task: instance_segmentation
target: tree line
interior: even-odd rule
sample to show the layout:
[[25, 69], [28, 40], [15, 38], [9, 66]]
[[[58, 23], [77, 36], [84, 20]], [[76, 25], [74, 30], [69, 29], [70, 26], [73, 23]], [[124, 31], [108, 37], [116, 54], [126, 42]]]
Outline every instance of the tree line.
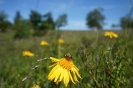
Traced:
[[0, 30], [1, 32], [5, 32], [9, 30], [15, 30], [15, 36], [13, 37], [18, 38], [29, 37], [33, 35], [37, 35], [38, 36], [43, 35], [48, 31], [46, 30], [51, 30], [60, 29], [60, 27], [65, 26], [67, 23], [67, 16], [66, 14], [62, 14], [58, 17], [56, 21], [53, 20], [52, 14], [53, 13], [49, 12], [43, 15], [38, 12], [34, 10], [31, 10], [29, 17], [29, 19], [24, 19], [21, 15], [19, 11], [17, 11], [15, 17], [14, 16], [14, 21], [12, 24], [11, 22], [7, 20], [8, 15], [5, 13], [3, 12], [5, 11], [0, 11]]
[[[53, 30], [58, 29], [59, 31], [60, 27], [67, 25], [67, 14], [61, 14], [54, 22], [52, 15], [52, 14], [53, 13], [49, 12], [45, 14], [43, 14], [43, 15], [38, 12], [34, 10], [31, 10], [30, 14], [28, 19], [24, 19], [21, 15], [19, 11], [17, 11], [15, 17], [14, 16], [14, 21], [12, 24], [9, 20], [8, 22], [8, 16], [4, 11], [0, 11], [0, 30], [1, 32], [5, 32], [9, 30], [9, 29], [11, 30], [15, 30], [15, 36], [13, 37], [18, 38], [29, 37], [34, 35], [41, 36], [39, 35], [43, 35], [49, 30]], [[88, 13], [86, 17], [86, 26], [87, 24], [88, 28], [95, 29], [102, 29], [103, 25], [105, 25], [106, 24], [104, 22], [106, 18], [105, 17], [103, 13], [102, 15], [103, 8], [97, 8], [93, 10]], [[133, 19], [131, 17], [127, 16], [123, 16], [122, 18], [121, 16], [120, 23], [118, 24], [112, 24], [112, 27], [118, 27], [118, 26], [122, 28], [123, 29], [129, 28], [133, 28]]]

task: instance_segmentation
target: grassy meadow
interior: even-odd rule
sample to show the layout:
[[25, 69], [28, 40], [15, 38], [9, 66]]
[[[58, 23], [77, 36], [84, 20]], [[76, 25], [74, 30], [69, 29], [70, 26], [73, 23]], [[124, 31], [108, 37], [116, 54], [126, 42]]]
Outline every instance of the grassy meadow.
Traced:
[[[117, 34], [119, 38], [109, 38], [108, 36], [104, 36], [105, 31], [99, 30], [101, 31], [94, 32], [96, 31], [49, 31], [43, 36], [38, 37], [36, 36], [24, 39], [13, 39], [14, 33], [12, 32], [0, 33], [0, 88], [31, 88], [36, 84], [40, 86], [40, 88], [63, 88], [65, 87], [63, 82], [57, 85], [52, 81], [48, 81], [47, 77], [51, 69], [51, 68], [48, 67], [53, 64], [51, 60], [49, 60], [49, 57], [62, 58], [66, 53], [70, 53], [73, 57], [73, 61], [75, 65], [79, 68], [79, 72], [82, 78], [83, 79], [78, 79], [78, 83], [74, 84], [70, 81], [67, 87], [68, 88], [132, 88], [133, 86], [133, 30], [113, 30], [113, 32]], [[30, 57], [22, 55], [23, 51], [29, 51], [31, 52], [35, 55]], [[40, 45], [41, 41], [45, 41], [49, 44], [44, 46]], [[63, 39], [64, 43], [59, 44], [58, 40], [59, 38]], [[40, 59], [43, 59], [46, 58], [45, 60], [38, 62], [36, 62]], [[34, 69], [35, 66], [40, 66], [36, 69]]]

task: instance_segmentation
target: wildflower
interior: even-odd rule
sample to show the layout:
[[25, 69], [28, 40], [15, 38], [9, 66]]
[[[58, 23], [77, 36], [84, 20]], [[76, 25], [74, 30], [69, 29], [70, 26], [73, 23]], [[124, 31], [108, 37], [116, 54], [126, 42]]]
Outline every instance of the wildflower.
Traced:
[[29, 51], [24, 51], [22, 52], [23, 56], [27, 56], [31, 57], [35, 55]]
[[20, 74], [17, 74], [17, 77], [20, 77]]
[[59, 44], [60, 43], [64, 43], [64, 40], [60, 38], [61, 39], [58, 39]]
[[104, 36], [109, 36], [111, 38], [115, 37], [116, 39], [118, 36], [116, 33], [112, 32], [105, 32]]
[[[75, 84], [75, 82], [79, 82], [78, 81], [76, 76], [78, 76], [80, 79], [81, 77], [78, 71], [80, 70], [74, 65], [74, 64], [72, 60], [72, 57], [69, 53], [65, 55], [65, 58], [57, 59], [53, 57], [51, 57], [49, 58], [53, 61], [51, 62], [56, 62], [54, 64], [49, 67], [54, 67], [50, 72], [48, 75], [48, 80], [53, 80], [54, 78], [54, 82], [57, 84], [63, 80], [66, 88], [66, 86], [67, 86], [70, 80]], [[71, 74], [72, 72], [72, 76]], [[72, 77], [73, 75], [73, 79]]]
[[48, 42], [44, 41], [41, 41], [40, 45], [44, 46], [48, 46], [49, 45]]
[[40, 86], [35, 84], [32, 88], [42, 88]]

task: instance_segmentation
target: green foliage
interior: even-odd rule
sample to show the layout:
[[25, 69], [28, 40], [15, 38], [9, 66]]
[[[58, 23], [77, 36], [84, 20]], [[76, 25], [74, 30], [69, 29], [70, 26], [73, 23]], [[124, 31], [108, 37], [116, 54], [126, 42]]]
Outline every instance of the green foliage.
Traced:
[[65, 14], [63, 14], [59, 16], [55, 23], [56, 27], [59, 29], [61, 27], [66, 25], [67, 23], [67, 15]]
[[27, 20], [18, 20], [18, 22], [14, 25], [13, 29], [14, 27], [15, 33], [14, 39], [15, 37], [15, 39], [28, 38], [32, 36], [34, 32], [32, 31], [34, 31], [31, 26], [31, 23]]
[[40, 28], [40, 30], [46, 30], [50, 27], [49, 26], [48, 22], [44, 21], [42, 21]]
[[46, 33], [47, 35], [47, 30], [34, 30], [34, 32], [33, 36], [37, 36], [40, 37], [45, 35]]
[[32, 9], [30, 16], [30, 20], [32, 24], [34, 29], [37, 30], [44, 30], [48, 29], [46, 30], [51, 29], [55, 29], [54, 20], [53, 22], [52, 14], [50, 12], [46, 14], [43, 16], [39, 13], [37, 11], [33, 11]]
[[10, 28], [11, 28], [12, 24], [8, 21], [4, 21], [6, 22], [0, 22], [0, 31], [5, 32]]
[[[67, 88], [132, 88], [133, 84], [132, 85], [133, 77], [133, 59], [132, 61], [133, 56], [132, 52], [133, 48], [132, 44], [133, 44], [132, 38], [133, 39], [132, 31], [129, 31], [128, 36], [131, 36], [127, 39], [126, 37], [124, 33], [126, 32], [122, 31], [117, 31], [115, 32], [119, 35], [118, 39], [108, 39], [110, 38], [104, 36], [104, 31], [98, 31], [99, 33], [98, 38], [96, 37], [94, 32], [92, 31], [60, 31], [60, 36], [63, 40], [64, 38], [65, 43], [61, 44], [58, 43], [58, 38], [60, 37], [55, 37], [57, 31], [49, 31], [48, 30], [47, 35], [40, 37], [33, 37], [28, 39], [14, 40], [12, 39], [12, 35], [8, 34], [4, 34], [6, 35], [0, 33], [0, 40], [4, 40], [0, 43], [0, 80], [1, 88], [29, 88], [35, 84], [37, 84], [42, 88], [64, 88], [63, 82], [58, 85], [57, 85], [52, 81], [47, 80], [47, 76], [51, 69], [48, 67], [53, 64], [52, 63], [49, 59], [45, 59], [43, 58], [56, 57], [63, 57], [65, 53], [70, 53], [73, 57], [73, 61], [75, 65], [79, 68], [79, 72], [81, 75], [82, 79], [78, 79], [79, 81], [78, 83], [74, 84], [70, 81]], [[24, 57], [22, 56], [22, 52], [26, 50], [28, 50], [32, 52], [36, 56], [32, 57]], [[48, 42], [50, 44], [47, 46], [40, 46], [40, 41], [44, 40]], [[22, 79], [30, 75], [34, 75], [30, 78], [28, 78], [24, 81], [22, 81]], [[37, 65], [41, 66], [36, 69], [32, 69]], [[43, 60], [44, 61], [37, 62], [37, 61], [43, 59]], [[80, 35], [82, 37], [76, 37]]]
[[38, 29], [40, 25], [42, 20], [42, 16], [39, 12], [32, 10], [31, 9], [30, 20], [33, 26], [34, 30], [37, 30]]
[[3, 22], [7, 20], [8, 15], [5, 13], [3, 12], [5, 11], [0, 11], [0, 22]]
[[35, 11], [32, 10], [30, 16], [30, 20], [32, 24], [32, 26], [35, 32], [34, 31], [34, 35], [39, 36], [45, 35], [47, 31], [48, 30], [52, 30], [50, 29], [54, 30], [55, 28], [55, 24], [53, 20], [52, 15], [50, 12], [44, 15], [41, 15], [39, 12]]
[[17, 11], [14, 19], [14, 24], [16, 24], [20, 21], [18, 20], [22, 20], [22, 17], [19, 11]]
[[131, 28], [132, 30], [133, 26], [133, 18], [130, 18], [127, 16], [123, 17], [120, 19], [120, 25], [122, 28], [123, 29], [127, 29]]
[[52, 13], [50, 12], [48, 12], [48, 13], [44, 15], [44, 19], [43, 23], [45, 23], [45, 25], [47, 28], [45, 29], [50, 29], [54, 30], [55, 28], [55, 24], [52, 17]]
[[87, 25], [88, 27], [95, 28], [96, 27], [98, 29], [102, 29], [102, 25], [105, 23], [103, 21], [105, 20], [105, 16], [100, 12], [104, 9], [100, 8], [97, 8], [99, 9], [95, 9], [87, 14], [87, 19], [86, 17]]
[[[81, 53], [81, 57], [84, 64], [88, 73], [89, 74], [91, 79], [90, 81], [92, 88], [96, 88], [94, 87], [101, 88], [119, 88], [124, 87], [124, 85], [126, 78], [124, 76], [125, 74], [124, 69], [125, 71], [125, 67], [126, 66], [122, 65], [122, 61], [124, 60], [126, 55], [125, 52], [127, 51], [122, 52], [121, 53], [119, 49], [114, 52], [113, 52], [112, 48], [116, 48], [116, 49], [119, 47], [107, 47], [110, 49], [103, 49], [103, 47], [97, 47], [94, 49], [89, 50], [91, 51], [86, 50], [85, 52]], [[112, 53], [114, 54], [111, 54]]]
[[8, 21], [7, 20], [8, 15], [3, 12], [5, 11], [0, 11], [0, 31], [5, 32], [6, 32], [9, 27], [11, 27], [12, 24]]

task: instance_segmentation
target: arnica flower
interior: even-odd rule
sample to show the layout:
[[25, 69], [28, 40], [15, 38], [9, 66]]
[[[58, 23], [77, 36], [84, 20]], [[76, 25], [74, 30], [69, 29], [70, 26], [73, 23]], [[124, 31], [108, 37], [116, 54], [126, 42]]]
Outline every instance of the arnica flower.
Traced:
[[48, 46], [49, 45], [48, 42], [44, 41], [41, 41], [40, 45], [44, 46]]
[[42, 88], [40, 86], [35, 84], [32, 88]]
[[60, 38], [61, 39], [58, 39], [59, 44], [60, 43], [64, 43], [64, 40]]
[[112, 32], [105, 32], [104, 36], [109, 36], [111, 38], [115, 37], [116, 39], [118, 36], [116, 33]]
[[17, 74], [17, 77], [20, 77], [20, 74]]
[[72, 57], [69, 53], [65, 55], [65, 58], [57, 59], [53, 57], [50, 57], [50, 58], [54, 64], [49, 67], [53, 67], [53, 68], [48, 75], [48, 80], [51, 80], [51, 82], [54, 78], [54, 82], [57, 84], [63, 80], [66, 88], [70, 80], [75, 84], [75, 82], [78, 82], [77, 75], [80, 79], [81, 77], [78, 71], [80, 70], [74, 65], [74, 64], [72, 60]]
[[22, 52], [23, 56], [27, 56], [31, 57], [35, 55], [29, 51], [24, 51]]

